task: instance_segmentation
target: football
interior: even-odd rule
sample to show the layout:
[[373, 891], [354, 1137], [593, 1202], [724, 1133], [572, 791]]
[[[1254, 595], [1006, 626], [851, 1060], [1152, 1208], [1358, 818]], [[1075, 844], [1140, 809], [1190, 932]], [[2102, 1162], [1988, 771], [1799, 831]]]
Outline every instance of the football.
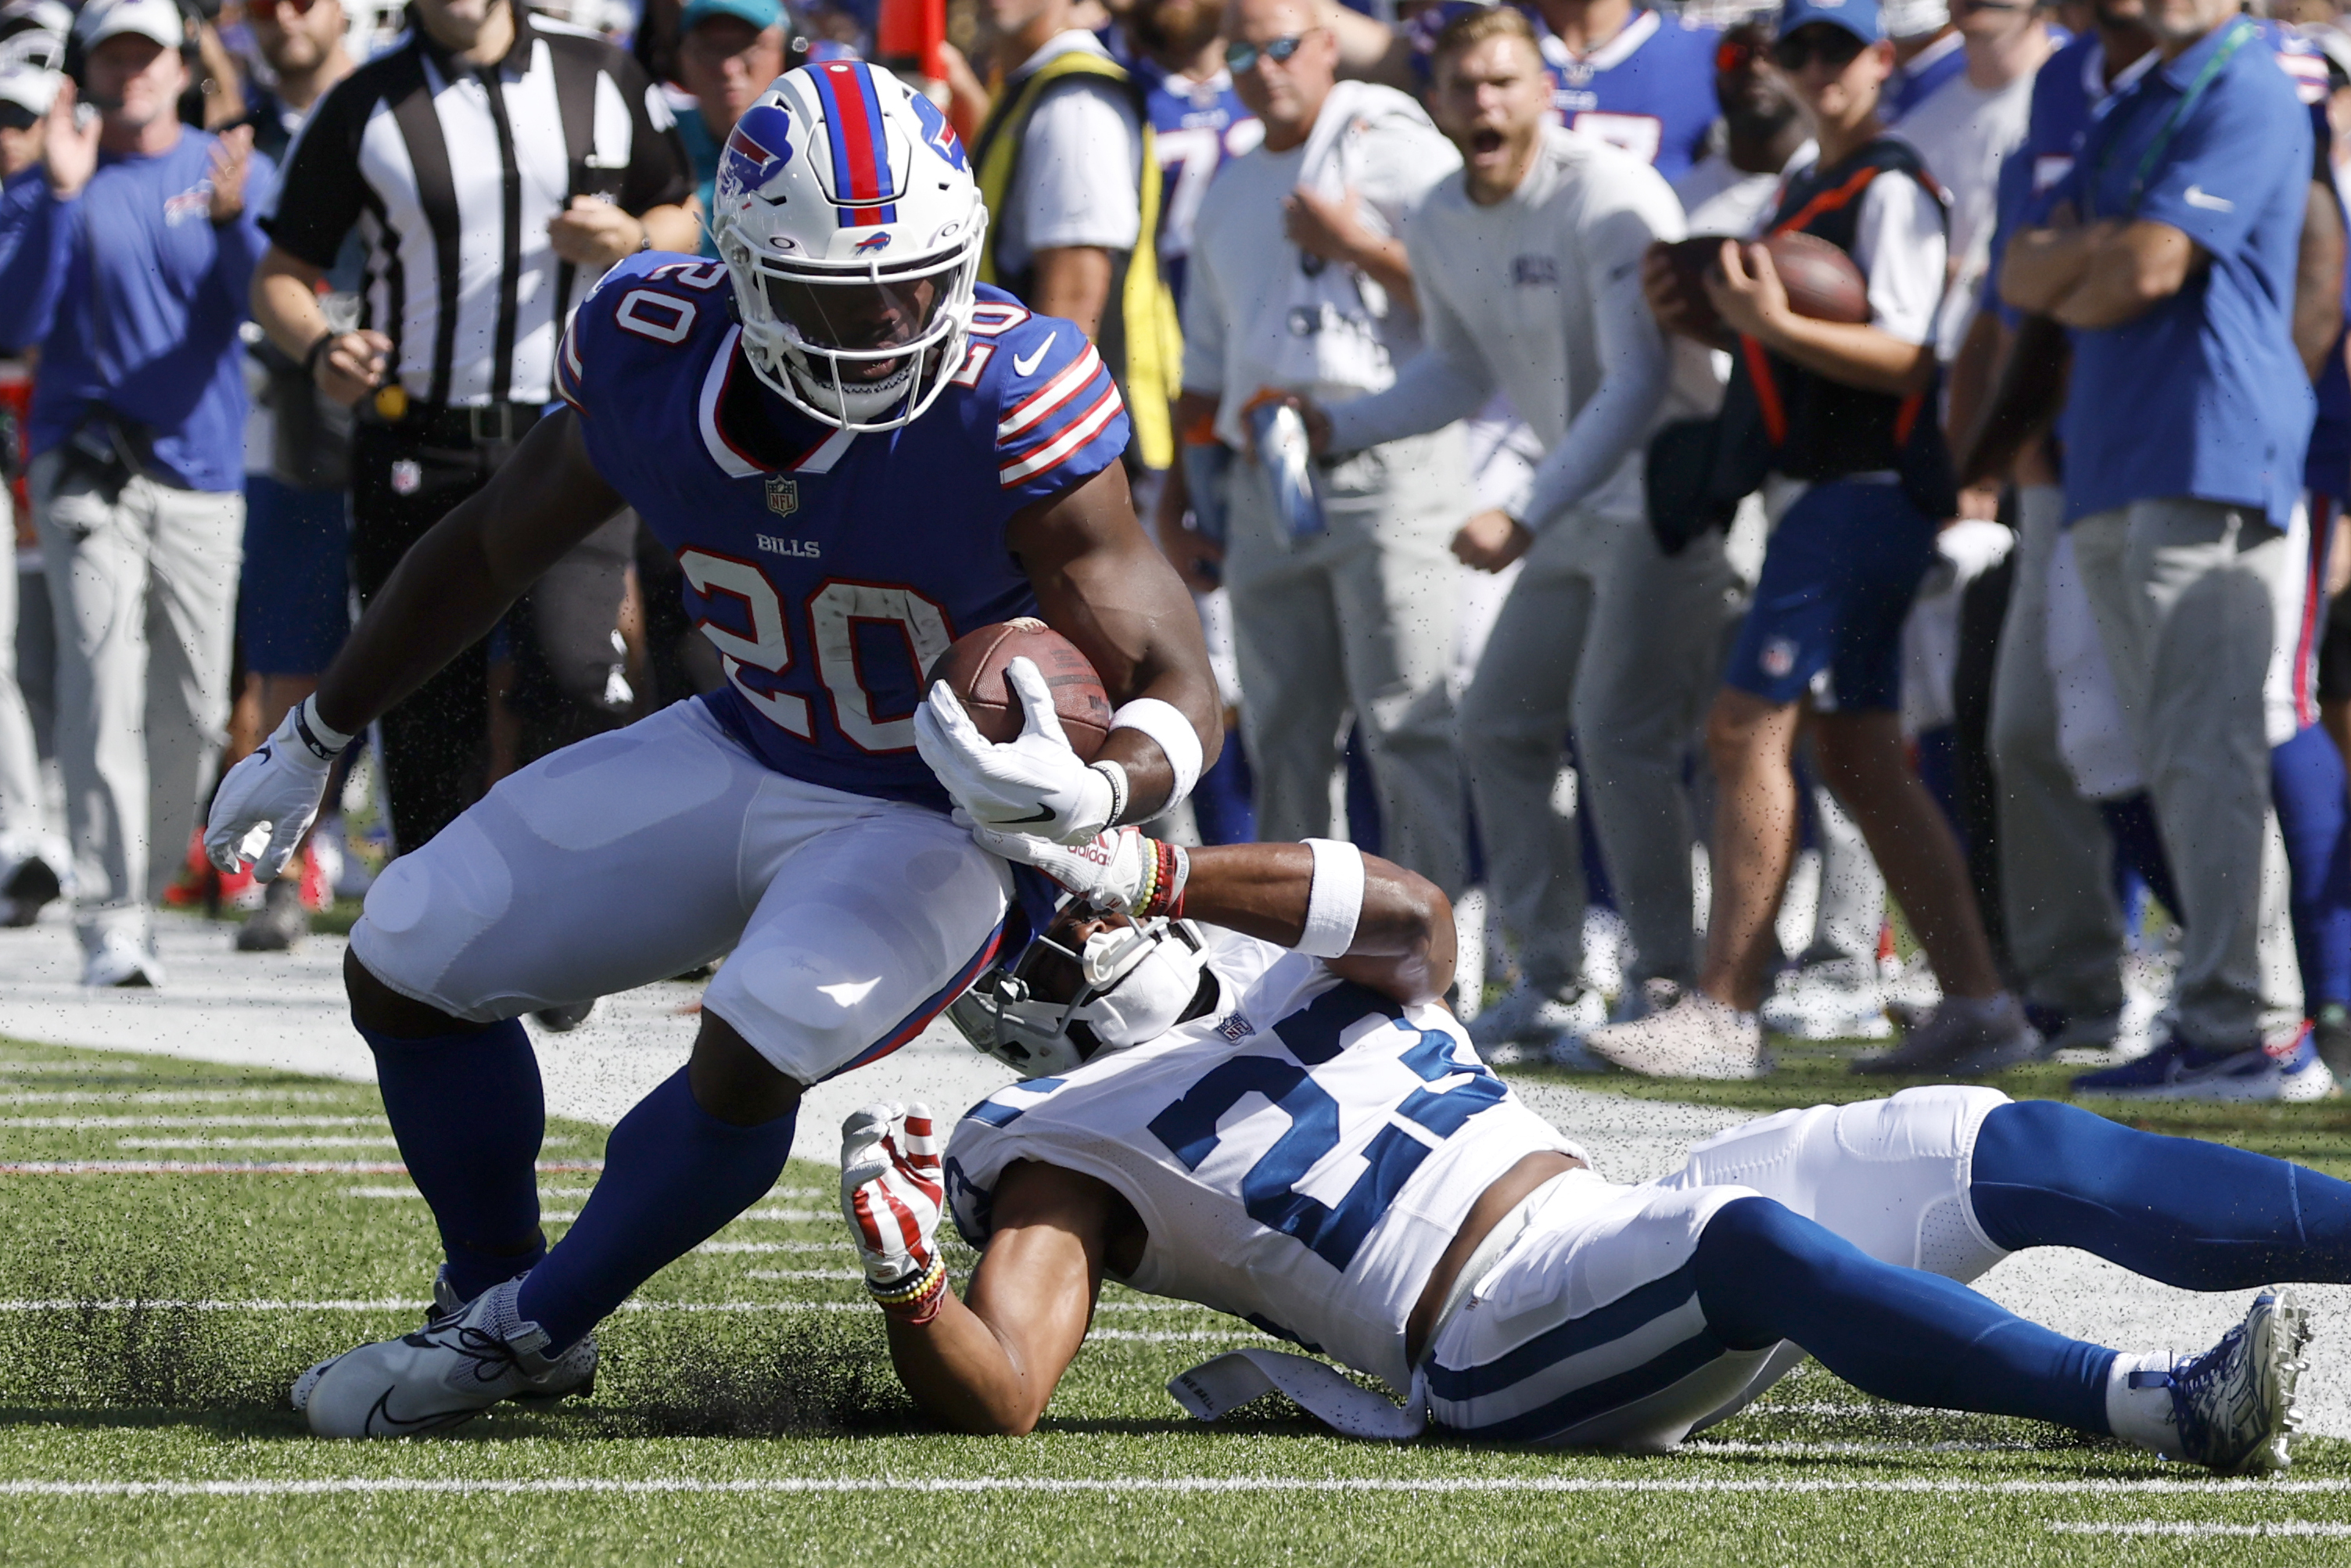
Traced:
[[1024, 722], [1021, 706], [1005, 680], [1005, 666], [1015, 657], [1029, 657], [1044, 675], [1069, 743], [1081, 759], [1092, 761], [1106, 739], [1113, 715], [1107, 694], [1092, 665], [1076, 646], [1038, 619], [1023, 617], [978, 628], [956, 640], [932, 666], [925, 685], [944, 680], [958, 697], [978, 730], [992, 742], [1008, 742], [1019, 737]]
[[[1792, 309], [1807, 318], [1846, 323], [1865, 323], [1870, 319], [1865, 281], [1848, 256], [1835, 246], [1807, 234], [1792, 231], [1774, 235], [1764, 244], [1785, 287]], [[1703, 336], [1719, 329], [1719, 319], [1704, 288], [1704, 276], [1716, 269], [1722, 235], [1692, 236], [1666, 247], [1688, 324]]]
[[1795, 313], [1811, 319], [1849, 324], [1866, 324], [1870, 317], [1866, 281], [1846, 253], [1833, 244], [1808, 234], [1792, 231], [1775, 235], [1765, 243]]

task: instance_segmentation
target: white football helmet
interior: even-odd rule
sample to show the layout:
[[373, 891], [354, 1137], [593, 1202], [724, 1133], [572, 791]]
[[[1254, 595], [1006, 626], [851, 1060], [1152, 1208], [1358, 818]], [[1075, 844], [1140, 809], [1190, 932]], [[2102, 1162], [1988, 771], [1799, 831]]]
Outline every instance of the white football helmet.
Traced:
[[802, 66], [779, 77], [737, 121], [723, 152], [715, 183], [711, 233], [732, 281], [747, 359], [762, 382], [798, 410], [825, 423], [855, 432], [905, 425], [929, 408], [961, 364], [987, 216], [963, 147], [938, 108], [887, 73], [853, 59]]
[[[1176, 1025], [1199, 993], [1206, 963], [1203, 936], [1192, 921], [1153, 918], [1096, 931], [1076, 950], [1047, 933], [1033, 938], [1011, 967], [991, 965], [946, 1010], [951, 1022], [975, 1047], [1030, 1078], [1068, 1072], [1097, 1056], [1152, 1040]], [[1055, 954], [1077, 967], [1078, 983], [1067, 1000], [1051, 1000], [1036, 995], [1040, 960]]]

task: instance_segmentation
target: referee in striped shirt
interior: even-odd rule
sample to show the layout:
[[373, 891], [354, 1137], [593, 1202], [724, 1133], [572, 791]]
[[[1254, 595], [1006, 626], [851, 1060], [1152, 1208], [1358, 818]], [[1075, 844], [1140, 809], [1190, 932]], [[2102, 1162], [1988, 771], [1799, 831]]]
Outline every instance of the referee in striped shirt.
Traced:
[[[413, 541], [485, 482], [552, 400], [552, 359], [569, 312], [611, 264], [641, 249], [696, 250], [687, 162], [670, 114], [641, 68], [604, 39], [521, 13], [517, 0], [413, 0], [410, 34], [322, 98], [289, 150], [282, 182], [260, 218], [273, 242], [253, 280], [253, 315], [279, 347], [308, 367], [325, 392], [358, 411], [352, 465], [352, 573], [362, 600], [373, 597]], [[606, 680], [629, 544], [624, 518], [551, 571], [509, 624], [519, 688], [535, 685], [572, 716], [539, 725], [542, 745], [531, 744], [531, 710], [524, 710], [527, 753], [616, 722]], [[483, 792], [488, 751], [487, 645], [452, 664], [382, 719], [383, 758], [398, 849], [417, 849]], [[319, 306], [318, 285], [355, 228], [369, 252], [358, 324], [329, 323]]]

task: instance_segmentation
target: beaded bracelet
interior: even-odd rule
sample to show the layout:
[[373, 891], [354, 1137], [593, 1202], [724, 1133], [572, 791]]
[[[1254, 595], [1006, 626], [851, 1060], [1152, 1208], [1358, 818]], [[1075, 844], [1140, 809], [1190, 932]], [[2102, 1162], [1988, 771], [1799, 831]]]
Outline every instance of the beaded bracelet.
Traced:
[[935, 1257], [926, 1269], [908, 1281], [886, 1290], [867, 1284], [874, 1301], [886, 1315], [914, 1325], [925, 1324], [936, 1315], [946, 1291], [946, 1272], [943, 1259]]

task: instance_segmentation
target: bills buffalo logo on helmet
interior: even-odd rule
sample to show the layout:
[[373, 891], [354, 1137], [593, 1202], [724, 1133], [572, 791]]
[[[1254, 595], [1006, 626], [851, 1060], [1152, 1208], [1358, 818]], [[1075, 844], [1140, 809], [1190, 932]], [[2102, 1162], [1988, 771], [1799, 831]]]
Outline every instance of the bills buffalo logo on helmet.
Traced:
[[966, 152], [957, 135], [942, 112], [928, 98], [918, 92], [911, 95], [910, 105], [925, 133], [925, 142], [955, 170], [963, 171], [968, 167]]
[[723, 153], [718, 177], [719, 200], [737, 199], [747, 195], [768, 196], [768, 185], [782, 173], [793, 156], [790, 119], [784, 110], [771, 104], [756, 104], [740, 117], [729, 136]]
[[892, 242], [893, 235], [885, 231], [869, 235], [856, 243], [854, 249], [856, 254], [862, 255], [873, 253], [888, 246]]

